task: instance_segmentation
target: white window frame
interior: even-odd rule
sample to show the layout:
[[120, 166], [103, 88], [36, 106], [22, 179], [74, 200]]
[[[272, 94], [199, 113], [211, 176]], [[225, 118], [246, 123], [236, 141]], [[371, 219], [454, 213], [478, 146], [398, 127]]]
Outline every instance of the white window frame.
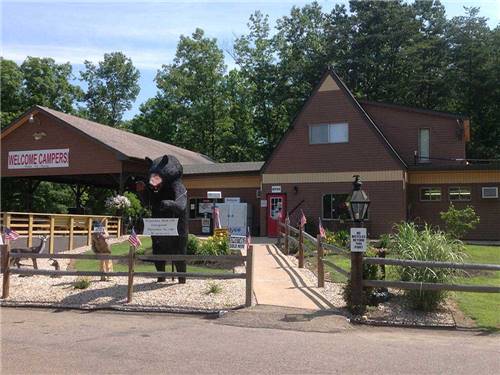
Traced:
[[[322, 194], [321, 199], [321, 220], [324, 221], [334, 221], [351, 220], [350, 218], [346, 219], [336, 218], [325, 218], [324, 215], [324, 197], [330, 195], [330, 196], [335, 195], [347, 195], [347, 197], [349, 197], [349, 193], [345, 192], [347, 193], [328, 193]], [[365, 220], [368, 220], [368, 213], [367, 211], [367, 216]]]
[[[324, 144], [342, 144], [349, 143], [349, 123], [345, 122], [340, 122], [338, 123], [329, 123], [313, 124], [309, 125], [309, 144], [311, 145]], [[341, 126], [339, 125], [345, 125], [347, 129], [347, 140], [339, 142], [333, 142], [330, 137], [331, 133], [331, 127], [337, 126]], [[326, 126], [327, 128], [328, 140], [325, 142], [313, 142], [312, 139], [312, 129], [315, 127], [320, 127], [322, 126]]]
[[[440, 187], [425, 186], [419, 188], [419, 201], [422, 202], [440, 202], [442, 201], [443, 191], [442, 193], [442, 188]], [[431, 200], [433, 199], [428, 200], [422, 199], [422, 191], [425, 189], [438, 189], [440, 192], [440, 196], [439, 200]]]
[[[471, 187], [467, 186], [450, 186], [448, 189], [448, 200], [451, 202], [464, 202], [471, 201], [472, 197], [472, 191]], [[451, 190], [453, 189], [460, 189], [460, 190], [464, 189], [468, 189], [470, 193], [468, 196], [468, 199], [463, 199], [462, 196], [462, 192], [460, 191], [458, 197], [459, 195], [460, 199], [451, 199], [450, 189]]]
[[[488, 186], [486, 187], [482, 187], [481, 192], [482, 190], [482, 194], [481, 195], [483, 199], [498, 199], [498, 187], [496, 186]], [[485, 196], [484, 193], [485, 189], [495, 189], [496, 193], [496, 195], [494, 196]]]

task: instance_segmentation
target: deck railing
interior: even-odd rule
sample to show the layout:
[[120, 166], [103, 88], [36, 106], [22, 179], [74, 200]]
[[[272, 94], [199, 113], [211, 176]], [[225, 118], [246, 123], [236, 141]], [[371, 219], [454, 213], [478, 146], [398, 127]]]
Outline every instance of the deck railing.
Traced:
[[27, 236], [27, 243], [28, 247], [33, 246], [33, 236], [42, 235], [49, 235], [49, 253], [54, 253], [55, 236], [68, 236], [68, 250], [74, 249], [74, 239], [75, 235], [83, 235], [87, 237], [87, 245], [91, 245], [91, 236], [94, 223], [98, 222], [102, 224], [110, 236], [121, 237], [122, 218], [117, 216], [97, 215], [84, 215], [62, 214], [40, 213], [6, 212], [2, 213], [2, 222], [4, 227], [8, 227], [14, 230], [21, 236]]

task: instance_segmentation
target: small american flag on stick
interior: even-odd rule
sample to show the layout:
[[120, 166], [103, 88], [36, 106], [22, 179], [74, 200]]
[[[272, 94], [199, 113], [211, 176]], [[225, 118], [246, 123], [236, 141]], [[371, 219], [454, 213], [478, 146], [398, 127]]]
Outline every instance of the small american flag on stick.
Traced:
[[307, 222], [306, 217], [303, 211], [304, 210], [301, 210], [300, 225], [303, 229], [304, 227], [305, 226]]
[[326, 233], [324, 228], [322, 224], [321, 218], [319, 218], [319, 233], [321, 238], [325, 238], [326, 237]]
[[247, 234], [246, 241], [247, 249], [251, 244], [251, 238], [250, 227], [247, 227]]
[[142, 244], [140, 240], [140, 239], [136, 233], [134, 228], [132, 228], [132, 231], [128, 239], [129, 243], [136, 248], [140, 247]]
[[9, 240], [13, 241], [19, 238], [19, 234], [15, 231], [11, 229], [6, 227], [4, 230], [5, 240]]

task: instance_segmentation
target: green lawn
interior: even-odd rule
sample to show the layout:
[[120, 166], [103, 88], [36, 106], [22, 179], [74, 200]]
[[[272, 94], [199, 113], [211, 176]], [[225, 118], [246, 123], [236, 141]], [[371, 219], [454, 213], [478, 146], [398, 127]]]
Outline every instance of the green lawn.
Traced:
[[[329, 261], [333, 263], [337, 266], [349, 272], [350, 272], [350, 268], [351, 264], [349, 256], [335, 255], [329, 255], [325, 257], [325, 260]], [[325, 264], [325, 273], [330, 273], [330, 280], [333, 282], [342, 283], [347, 281], [346, 277], [335, 270], [327, 264]]]
[[[201, 265], [187, 265], [187, 272], [198, 273], [230, 273], [231, 269], [223, 269], [203, 266]], [[95, 271], [100, 269], [100, 262], [95, 260], [77, 260], [75, 263], [76, 270], [81, 271]], [[129, 253], [129, 241], [124, 242], [118, 243], [111, 246], [112, 255], [124, 255]], [[153, 263], [145, 262], [136, 262], [135, 271], [140, 272], [152, 272], [156, 271]], [[140, 254], [143, 250], [145, 254], [151, 254], [151, 237], [141, 237], [142, 246], [138, 251]], [[113, 266], [113, 270], [119, 272], [128, 271], [128, 265], [124, 263], [120, 265], [115, 259]], [[170, 271], [170, 265], [167, 264], [166, 272]], [[85, 253], [88, 254], [93, 254], [92, 250]]]
[[[474, 320], [479, 327], [491, 330], [500, 330], [500, 294], [496, 293], [477, 293], [455, 292], [454, 297], [463, 313]], [[500, 247], [490, 246], [466, 245], [466, 249], [467, 257], [464, 261], [468, 263], [479, 263], [500, 264]], [[467, 276], [462, 277], [456, 282], [463, 284], [500, 286], [500, 272], [495, 272], [483, 271], [479, 273], [471, 273]]]

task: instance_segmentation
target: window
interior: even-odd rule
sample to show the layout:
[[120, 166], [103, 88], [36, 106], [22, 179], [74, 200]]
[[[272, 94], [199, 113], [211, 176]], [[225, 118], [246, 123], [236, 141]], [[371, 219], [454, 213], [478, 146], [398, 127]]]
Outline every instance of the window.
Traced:
[[350, 194], [325, 194], [323, 197], [323, 219], [328, 220], [340, 219], [341, 220], [346, 220], [350, 219], [348, 208], [346, 204], [346, 201], [349, 195]]
[[[189, 198], [189, 218], [191, 219], [202, 218], [206, 217], [210, 219], [212, 215], [213, 203], [214, 199], [202, 198]], [[216, 199], [216, 203], [223, 203], [224, 199]]]
[[426, 128], [422, 128], [424, 129], [419, 129], [419, 162], [423, 163], [428, 162], [429, 162], [430, 154], [430, 129]]
[[449, 200], [452, 201], [470, 201], [471, 199], [471, 189], [468, 187], [450, 187], [448, 190], [449, 196]]
[[328, 124], [310, 125], [310, 144], [342, 143], [348, 143], [348, 123], [338, 123], [336, 124]]
[[420, 201], [441, 201], [441, 188], [429, 187], [425, 187], [427, 188], [421, 188], [420, 191]]
[[491, 199], [498, 198], [498, 187], [482, 187], [482, 198]]

